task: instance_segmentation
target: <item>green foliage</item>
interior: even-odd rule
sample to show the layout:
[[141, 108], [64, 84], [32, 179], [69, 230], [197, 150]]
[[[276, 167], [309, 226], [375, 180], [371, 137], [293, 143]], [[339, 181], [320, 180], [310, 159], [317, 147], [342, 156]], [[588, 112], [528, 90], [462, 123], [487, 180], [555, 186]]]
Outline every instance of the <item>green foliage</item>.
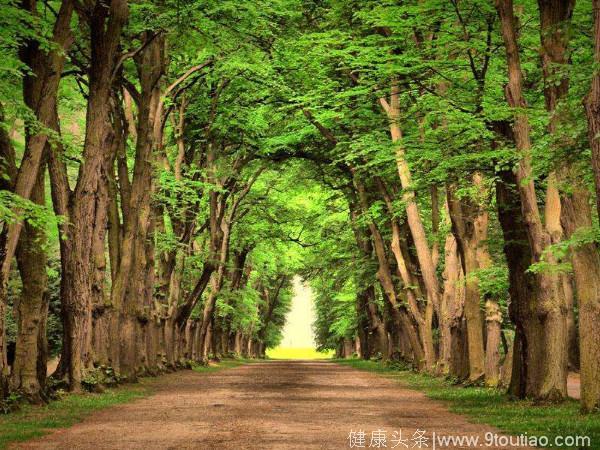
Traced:
[[543, 272], [541, 271], [556, 273], [568, 273], [572, 272], [572, 266], [569, 260], [569, 251], [587, 245], [600, 243], [600, 228], [596, 227], [579, 228], [569, 237], [549, 246], [545, 249], [544, 258], [530, 266], [529, 271], [533, 273]]
[[[357, 309], [357, 299], [367, 288], [376, 286], [374, 303], [384, 322], [389, 319], [377, 278], [377, 262], [371, 245], [370, 226], [382, 233], [398, 293], [416, 286], [403, 286], [389, 248], [392, 218], [404, 228], [406, 252], [418, 278], [415, 245], [406, 229], [406, 194], [414, 194], [430, 245], [441, 250], [437, 272], [442, 282], [445, 236], [452, 231], [443, 200], [448, 186], [464, 204], [477, 204], [490, 214], [489, 248], [493, 265], [467, 275], [477, 278], [481, 299], [496, 299], [505, 310], [510, 301], [503, 237], [495, 212], [494, 189], [501, 173], [516, 168], [521, 156], [496, 128], [509, 125], [514, 114], [505, 101], [506, 65], [498, 21], [492, 2], [481, 0], [339, 1], [259, 0], [242, 2], [227, 0], [187, 1], [129, 2], [130, 16], [120, 44], [125, 55], [137, 54], [147, 35], [165, 37], [168, 56], [161, 89], [173, 84], [192, 67], [205, 63], [204, 67], [182, 82], [181, 90], [162, 97], [169, 116], [162, 141], [153, 154], [152, 211], [156, 213], [152, 234], [156, 280], [155, 296], [163, 313], [168, 294], [162, 271], [172, 263], [183, 273], [179, 302], [183, 302], [208, 264], [217, 263], [211, 234], [211, 197], [215, 194], [226, 199], [219, 213], [227, 217], [247, 184], [254, 181], [232, 218], [231, 243], [216, 304], [215, 326], [259, 340], [269, 349], [278, 345], [291, 300], [291, 278], [299, 273], [315, 290], [315, 333], [319, 350], [337, 349], [342, 340], [357, 337], [362, 312]], [[574, 171], [561, 180], [561, 191], [569, 194], [575, 182], [591, 190], [593, 184], [586, 124], [581, 104], [594, 70], [590, 34], [592, 15], [591, 1], [577, 2], [570, 31], [569, 64], [557, 72], [570, 74], [570, 91], [557, 107], [557, 133], [547, 133], [550, 120], [543, 97], [544, 81], [539, 62], [539, 23], [536, 1], [518, 1], [519, 37], [527, 107], [523, 109], [531, 124], [533, 180], [542, 201], [549, 174], [571, 163]], [[19, 60], [19, 47], [31, 40], [48, 49], [55, 2], [39, 2], [37, 14], [26, 13], [15, 0], [0, 0], [3, 14], [0, 18], [0, 106], [3, 129], [11, 131], [17, 160], [22, 157], [25, 129], [42, 130], [32, 113], [22, 105], [22, 77], [29, 69]], [[83, 159], [83, 139], [87, 115], [89, 41], [83, 36], [85, 24], [73, 19], [75, 45], [69, 53], [59, 92], [60, 133], [48, 133], [53, 152], [62, 144], [70, 188], [74, 188]], [[50, 188], [46, 205], [36, 205], [5, 190], [0, 191], [0, 223], [7, 224], [22, 220], [48, 232], [49, 345], [53, 356], [60, 351], [61, 332], [57, 227], [61, 222], [50, 209]], [[544, 258], [528, 270], [570, 272], [569, 252], [582, 245], [600, 242], [596, 225], [549, 247]], [[136, 143], [132, 122], [124, 149], [118, 153], [114, 181], [121, 189], [135, 173]], [[121, 104], [125, 90], [140, 89], [135, 58], [126, 57], [115, 78], [115, 102]], [[390, 141], [389, 119], [382, 105], [390, 102], [391, 85], [398, 86], [400, 144]], [[410, 188], [401, 190], [396, 163], [399, 148], [405, 155], [412, 177]], [[248, 253], [239, 286], [233, 286], [236, 254]], [[89, 387], [104, 383], [114, 376], [102, 369], [85, 380]], [[210, 285], [191, 313], [198, 320], [215, 285]], [[10, 284], [11, 307], [21, 288], [15, 275]], [[16, 324], [9, 315], [7, 330], [8, 341], [14, 341]], [[357, 198], [357, 180], [365, 185], [365, 206]], [[482, 189], [472, 183], [475, 172], [484, 178]], [[141, 115], [135, 103], [129, 112], [135, 119]], [[116, 195], [113, 206], [122, 206], [123, 197]], [[440, 223], [434, 223], [433, 214], [441, 209]], [[366, 248], [358, 248], [361, 238], [369, 242]], [[434, 186], [441, 198], [431, 200]]]
[[82, 387], [90, 392], [103, 392], [106, 387], [116, 386], [124, 380], [114, 369], [112, 366], [100, 365], [91, 370], [87, 371], [84, 378], [82, 380]]

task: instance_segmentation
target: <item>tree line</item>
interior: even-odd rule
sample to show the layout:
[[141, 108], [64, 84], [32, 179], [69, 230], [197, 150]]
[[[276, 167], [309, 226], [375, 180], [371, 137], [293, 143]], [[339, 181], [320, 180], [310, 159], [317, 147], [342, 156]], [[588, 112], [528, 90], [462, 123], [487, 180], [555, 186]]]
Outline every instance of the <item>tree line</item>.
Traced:
[[[219, 123], [230, 119], [241, 121], [247, 107], [240, 101], [239, 117], [222, 115], [218, 107], [238, 95], [241, 88], [227, 71], [232, 61], [222, 59], [242, 38], [221, 49], [219, 36], [186, 35], [182, 42], [176, 28], [201, 21], [199, 5], [193, 4], [176, 11], [175, 4], [70, 1], [58, 2], [4, 2], [9, 12], [3, 42], [11, 58], [3, 78], [2, 127], [1, 142], [3, 168], [2, 293], [1, 393], [19, 392], [38, 402], [46, 397], [46, 325], [49, 294], [59, 297], [62, 332], [59, 367], [52, 377], [76, 392], [95, 380], [105, 381], [108, 373], [116, 373], [120, 382], [170, 369], [217, 354], [264, 355], [266, 346], [278, 343], [285, 313], [289, 308], [293, 267], [277, 249], [283, 241], [264, 243], [275, 232], [258, 222], [252, 206], [262, 201], [274, 183], [273, 174], [263, 175], [260, 186], [255, 184], [267, 167], [255, 155], [256, 131]], [[59, 252], [60, 291], [48, 293], [48, 255]], [[7, 323], [15, 324], [13, 357], [7, 359]], [[256, 52], [249, 46], [237, 49], [239, 61]], [[21, 278], [21, 288], [8, 283], [13, 277]]]
[[[596, 410], [600, 401], [600, 348], [595, 327], [600, 315], [600, 263], [598, 221], [600, 210], [600, 75], [600, 5], [595, 1], [522, 0], [308, 1], [83, 1], [5, 2], [1, 44], [7, 57], [0, 84], [2, 162], [1, 307], [2, 390], [43, 399], [46, 384], [48, 272], [57, 253], [61, 331], [60, 364], [54, 377], [77, 391], [108, 366], [124, 380], [228, 353], [259, 356], [279, 341], [291, 293], [291, 277], [298, 272], [316, 289], [316, 337], [321, 349], [335, 348], [340, 356], [402, 360], [417, 370], [476, 384], [506, 387], [514, 397], [556, 402], [566, 399], [568, 370], [581, 371], [582, 411]], [[10, 324], [16, 327], [14, 362], [7, 359]]]

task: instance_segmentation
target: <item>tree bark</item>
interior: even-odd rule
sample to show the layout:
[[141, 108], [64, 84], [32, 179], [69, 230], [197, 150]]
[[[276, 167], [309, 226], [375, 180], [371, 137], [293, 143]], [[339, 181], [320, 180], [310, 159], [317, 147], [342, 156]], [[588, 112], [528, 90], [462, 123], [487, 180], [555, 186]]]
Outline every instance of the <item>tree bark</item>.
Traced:
[[[588, 240], [580, 244], [576, 244], [571, 247], [571, 256], [579, 306], [579, 325], [581, 392], [581, 408], [583, 412], [591, 412], [600, 408], [600, 334], [597, 327], [600, 322], [600, 250], [597, 244]], [[590, 208], [589, 195], [585, 187], [575, 184], [572, 194], [563, 195], [563, 226], [568, 236], [572, 236], [577, 233], [591, 233], [593, 228]]]
[[[51, 128], [57, 98], [58, 86], [61, 78], [65, 60], [65, 54], [72, 42], [70, 23], [74, 8], [74, 2], [70, 0], [63, 0], [54, 25], [51, 39], [55, 45], [50, 50], [41, 48], [38, 41], [34, 39], [26, 43], [20, 51], [20, 58], [30, 69], [23, 81], [23, 96], [25, 103], [32, 111], [41, 126], [26, 126], [26, 144], [19, 168], [17, 170], [13, 153], [11, 162], [14, 171], [9, 188], [14, 194], [29, 200], [37, 182], [48, 138], [46, 128]], [[4, 224], [4, 228], [0, 234], [0, 397], [8, 394], [8, 368], [6, 356], [5, 329], [5, 319], [7, 300], [7, 286], [13, 259], [24, 223], [20, 220], [10, 224]], [[23, 1], [22, 7], [33, 15], [37, 15], [37, 4], [35, 0]], [[10, 147], [10, 140], [3, 129], [2, 145], [8, 147], [2, 153]], [[21, 211], [17, 208], [13, 213], [18, 216]]]
[[[385, 251], [386, 246], [379, 230], [373, 220], [369, 220], [368, 224], [379, 266], [377, 277], [381, 284], [383, 291], [391, 309], [391, 317], [402, 327], [402, 331], [408, 336], [414, 357], [414, 363], [420, 370], [426, 364], [424, 351], [416, 330], [408, 315], [406, 309], [398, 299], [393, 281], [391, 268]], [[354, 181], [357, 191], [358, 197], [363, 213], [369, 209], [364, 186], [355, 176]]]
[[[417, 324], [421, 341], [423, 347], [426, 370], [433, 372], [436, 360], [436, 354], [434, 346], [432, 325], [434, 308], [433, 300], [431, 295], [424, 296], [421, 291], [419, 280], [414, 276], [409, 269], [408, 261], [408, 255], [405, 256], [403, 250], [400, 224], [395, 216], [392, 200], [382, 180], [378, 178], [377, 183], [381, 194], [384, 199], [389, 214], [392, 233], [391, 250], [395, 258], [398, 273], [402, 282], [403, 290], [408, 302], [409, 310], [415, 323]], [[422, 313], [419, 301], [426, 304]]]
[[412, 177], [406, 157], [402, 139], [402, 131], [400, 125], [400, 95], [398, 83], [394, 81], [391, 87], [391, 94], [389, 104], [385, 98], [380, 98], [380, 103], [388, 116], [391, 138], [395, 146], [397, 170], [403, 191], [402, 198], [405, 205], [407, 219], [415, 246], [419, 263], [427, 293], [430, 298], [437, 313], [439, 314], [439, 309], [441, 293], [433, 256], [427, 240], [427, 235], [420, 214], [412, 184]]
[[[596, 192], [596, 205], [598, 214], [600, 217], [600, 71], [596, 70], [592, 78], [590, 90], [584, 102], [588, 126], [588, 133], [592, 155], [592, 160], [591, 160], [594, 177]], [[596, 67], [600, 63], [600, 0], [593, 0], [594, 22], [594, 63]]]
[[[38, 41], [32, 39], [21, 51], [21, 59], [32, 71], [24, 78], [24, 98], [26, 105], [30, 107], [40, 125], [41, 131], [35, 131], [38, 127], [26, 126], [27, 144], [13, 184], [13, 192], [24, 199], [29, 199], [37, 179], [48, 137], [46, 129], [51, 127], [56, 102], [59, 83], [61, 78], [65, 60], [65, 55], [72, 42], [70, 23], [74, 8], [74, 2], [70, 0], [63, 0], [54, 25], [51, 39], [55, 45], [48, 51], [41, 48]], [[0, 302], [6, 303], [6, 286], [10, 273], [12, 261], [23, 225], [21, 220], [5, 225], [7, 229], [3, 231], [0, 243]], [[23, 4], [23, 8], [35, 16], [37, 12], [36, 0], [26, 0]], [[15, 210], [15, 215], [19, 215], [21, 211]]]
[[486, 340], [485, 363], [485, 384], [491, 387], [495, 387], [499, 384], [500, 378], [500, 353], [501, 331], [502, 317], [498, 302], [493, 299], [486, 300], [486, 313], [485, 317], [486, 325]]
[[[480, 305], [480, 295], [477, 276], [477, 271], [489, 266], [491, 262], [486, 250], [481, 248], [486, 245], [488, 220], [488, 213], [473, 199], [457, 199], [454, 193], [455, 188], [450, 184], [447, 189], [448, 197], [448, 203], [453, 232], [457, 242], [465, 277], [465, 297], [464, 312], [467, 328], [468, 342], [469, 382], [479, 382], [485, 375], [485, 362], [482, 311]], [[474, 185], [481, 191], [482, 187], [481, 175], [475, 174], [473, 178]]]
[[[538, 400], [561, 401], [566, 397], [567, 356], [565, 343], [567, 339], [566, 314], [565, 300], [559, 276], [545, 271], [535, 273], [536, 290], [536, 299], [529, 298], [527, 307], [520, 309], [517, 320], [522, 322], [520, 340], [525, 354], [527, 375], [525, 389], [525, 394]], [[552, 236], [541, 220], [531, 169], [531, 147], [528, 118], [525, 112], [526, 104], [522, 90], [523, 85], [512, 0], [496, 0], [496, 7], [500, 18], [502, 34], [506, 50], [509, 81], [506, 90], [506, 95], [509, 106], [515, 108], [513, 130], [516, 146], [521, 158], [516, 173], [517, 184], [521, 201], [521, 208], [524, 219], [533, 262], [539, 262], [545, 257], [551, 264], [555, 262], [552, 256], [544, 253], [552, 241]]]
[[[125, 222], [119, 264], [111, 294], [111, 303], [115, 309], [121, 313], [121, 339], [119, 368], [122, 376], [134, 379], [141, 363], [141, 355], [134, 343], [145, 338], [136, 335], [136, 330], [140, 330], [139, 321], [142, 317], [145, 306], [151, 303], [151, 299], [146, 298], [144, 286], [148, 273], [146, 262], [148, 255], [146, 246], [150, 245], [147, 240], [153, 212], [151, 206], [153, 163], [155, 159], [153, 152], [160, 138], [159, 124], [162, 118], [158, 116], [161, 95], [160, 82], [165, 70], [165, 41], [163, 36], [154, 36], [146, 32], [143, 39], [148, 44], [134, 57], [141, 89], [137, 105], [136, 152], [132, 181], [128, 198], [128, 205], [124, 212], [124, 217], [127, 211], [131, 213]], [[153, 249], [148, 249], [151, 254]]]
[[[358, 294], [359, 317], [363, 315], [367, 327], [366, 348], [361, 340], [361, 346], [363, 350], [363, 359], [368, 359], [373, 355], [379, 354], [384, 359], [387, 357], [388, 341], [386, 330], [375, 300], [375, 289], [374, 285], [370, 285]], [[350, 209], [351, 221], [357, 246], [366, 261], [373, 260], [373, 249], [370, 238], [369, 232], [366, 228], [358, 226], [358, 219], [359, 211], [355, 201], [350, 201]]]
[[109, 7], [103, 2], [95, 2], [87, 12], [90, 20], [91, 58], [89, 89], [83, 159], [75, 189], [70, 198], [69, 219], [72, 225], [67, 236], [61, 237], [70, 241], [62, 256], [64, 263], [61, 293], [65, 318], [64, 327], [64, 350], [61, 357], [65, 359], [71, 391], [80, 391], [83, 373], [89, 350], [86, 346], [91, 328], [91, 317], [93, 274], [93, 251], [95, 238], [106, 229], [106, 222], [98, 223], [96, 211], [107, 210], [108, 198], [101, 193], [108, 182], [106, 166], [111, 157], [106, 153], [112, 150], [113, 131], [110, 121], [112, 86], [122, 28], [128, 18], [127, 0], [111, 0]]
[[464, 277], [456, 240], [451, 232], [446, 238], [444, 250], [445, 260], [443, 276], [444, 282], [444, 291], [440, 311], [440, 349], [439, 370], [441, 374], [448, 374], [459, 380], [467, 379], [469, 375], [469, 368], [466, 341], [466, 331], [464, 315]]
[[[46, 355], [44, 342], [46, 338], [45, 334], [41, 337], [41, 332], [46, 330], [44, 325], [47, 315], [48, 302], [46, 298], [47, 294], [46, 255], [44, 247], [46, 238], [44, 230], [35, 228], [26, 223], [19, 242], [16, 255], [22, 282], [22, 290], [21, 295], [15, 307], [15, 317], [17, 324], [17, 331], [15, 357], [11, 375], [12, 379], [12, 388], [26, 396], [29, 400], [35, 403], [41, 403], [45, 397], [43, 390], [45, 383], [46, 374], [41, 378], [37, 365], [46, 364]], [[31, 200], [39, 205], [45, 205], [44, 184], [44, 172], [40, 171], [37, 181], [31, 193]]]

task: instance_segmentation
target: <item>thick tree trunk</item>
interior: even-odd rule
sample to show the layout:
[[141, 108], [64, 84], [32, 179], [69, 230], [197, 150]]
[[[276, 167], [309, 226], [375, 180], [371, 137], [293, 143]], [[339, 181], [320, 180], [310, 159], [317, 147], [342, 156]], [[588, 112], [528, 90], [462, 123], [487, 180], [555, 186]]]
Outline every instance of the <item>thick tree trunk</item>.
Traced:
[[498, 302], [494, 299], [488, 299], [486, 302], [486, 314], [485, 318], [486, 324], [486, 341], [485, 364], [485, 384], [491, 387], [495, 387], [499, 384], [500, 370], [500, 353], [501, 331], [502, 317]]
[[[502, 181], [497, 183], [497, 195], [498, 215], [503, 232], [505, 245], [504, 250], [508, 265], [511, 302], [509, 306], [509, 312], [511, 319], [515, 325], [515, 338], [513, 346], [512, 375], [509, 392], [512, 396], [520, 398], [529, 396], [536, 397], [536, 393], [540, 393], [541, 360], [545, 353], [545, 349], [539, 347], [540, 337], [539, 323], [530, 311], [531, 305], [535, 305], [540, 291], [536, 275], [527, 271], [532, 262], [531, 250], [528, 240], [527, 228], [521, 214], [520, 198], [516, 185], [516, 177], [511, 173], [504, 172], [500, 174]], [[566, 348], [566, 336], [561, 345]]]
[[[24, 78], [23, 89], [23, 96], [25, 103], [31, 110], [41, 126], [26, 126], [26, 144], [20, 166], [17, 171], [13, 153], [10, 163], [14, 173], [11, 178], [9, 189], [17, 195], [29, 200], [36, 184], [48, 140], [45, 128], [52, 128], [59, 83], [62, 76], [66, 52], [72, 43], [70, 23], [74, 8], [74, 2], [70, 0], [63, 0], [54, 25], [51, 38], [53, 45], [42, 48], [37, 40], [33, 39], [25, 44], [21, 50], [20, 58], [31, 69]], [[7, 286], [13, 260], [23, 225], [20, 220], [13, 223], [5, 223], [0, 236], [0, 398], [8, 394], [8, 367], [6, 355], [5, 326], [7, 299]], [[23, 1], [22, 8], [37, 17], [37, 2], [33, 0]], [[2, 129], [2, 153], [10, 149], [10, 141], [7, 134]], [[12, 212], [18, 215], [20, 210]]]
[[[480, 303], [480, 295], [476, 271], [490, 266], [491, 262], [486, 247], [488, 220], [488, 215], [481, 205], [477, 205], [477, 200], [467, 199], [458, 200], [455, 195], [453, 186], [448, 186], [448, 207], [452, 224], [452, 229], [457, 242], [465, 277], [465, 297], [464, 314], [467, 326], [468, 342], [469, 382], [478, 382], [484, 377], [485, 369], [485, 363], [482, 313]], [[480, 174], [474, 174], [473, 183], [479, 190], [478, 195], [482, 195], [482, 180]]]
[[[518, 332], [521, 339], [522, 349], [525, 353], [527, 375], [525, 389], [525, 394], [538, 400], [560, 401], [566, 398], [567, 357], [566, 352], [567, 329], [566, 322], [566, 306], [561, 284], [561, 276], [545, 271], [535, 274], [536, 296], [528, 299], [527, 304], [515, 310], [518, 315], [515, 322], [521, 322]], [[545, 254], [545, 250], [552, 242], [552, 236], [542, 223], [532, 176], [531, 163], [531, 147], [528, 118], [524, 111], [526, 104], [522, 91], [523, 84], [512, 0], [495, 0], [501, 23], [501, 28], [506, 50], [509, 81], [506, 90], [506, 95], [509, 106], [515, 108], [513, 131], [517, 149], [521, 157], [516, 175], [521, 202], [521, 212], [526, 221], [526, 230], [532, 258], [532, 262], [538, 262], [544, 258], [548, 259], [550, 263], [554, 262], [552, 255]]]
[[[600, 408], [600, 333], [597, 328], [600, 321], [600, 250], [595, 242], [587, 242], [575, 245], [570, 249], [579, 306], [579, 327], [581, 379], [581, 407], [583, 412], [590, 412]], [[588, 192], [581, 186], [575, 185], [573, 192], [563, 197], [563, 225], [568, 237], [576, 233], [592, 233], [592, 223]]]
[[242, 344], [243, 338], [241, 330], [239, 330], [235, 332], [234, 351], [235, 355], [239, 357], [242, 356]]
[[464, 303], [465, 299], [464, 280], [457, 243], [453, 234], [448, 234], [445, 243], [445, 260], [443, 277], [444, 281], [444, 293], [442, 299], [440, 318], [440, 349], [439, 370], [441, 374], [447, 374], [459, 380], [467, 379], [469, 375], [469, 368], [466, 341], [466, 331], [464, 315]]
[[143, 340], [144, 338], [136, 335], [136, 330], [144, 330], [138, 323], [147, 307], [151, 306], [151, 298], [147, 298], [146, 281], [152, 272], [146, 261], [152, 258], [153, 249], [147, 247], [152, 245], [148, 239], [153, 213], [151, 206], [153, 163], [155, 159], [153, 152], [155, 146], [159, 145], [160, 132], [160, 81], [164, 73], [165, 63], [164, 47], [165, 43], [164, 36], [154, 36], [147, 32], [143, 39], [148, 42], [136, 56], [135, 61], [141, 88], [137, 105], [136, 152], [132, 181], [127, 206], [123, 211], [126, 217], [119, 264], [111, 294], [111, 304], [121, 312], [122, 344], [120, 350], [120, 371], [122, 376], [136, 378], [136, 370], [148, 362], [140, 355], [139, 347], [131, 343]]
[[72, 226], [68, 235], [62, 237], [70, 242], [64, 249], [68, 253], [62, 255], [64, 262], [63, 267], [61, 293], [65, 318], [64, 327], [64, 350], [62, 355], [68, 368], [68, 375], [71, 391], [80, 390], [85, 361], [89, 358], [87, 344], [91, 326], [92, 286], [94, 281], [93, 248], [97, 233], [104, 231], [107, 222], [97, 223], [97, 211], [107, 210], [108, 197], [102, 193], [108, 181], [106, 164], [111, 158], [106, 152], [113, 149], [112, 126], [110, 122], [111, 100], [111, 90], [122, 28], [128, 17], [127, 0], [111, 0], [109, 8], [104, 2], [96, 2], [88, 12], [90, 16], [91, 61], [83, 161], [76, 186], [70, 200], [70, 221]]
[[[580, 359], [582, 379], [582, 410], [589, 411], [599, 406], [600, 376], [600, 358], [597, 333], [598, 313], [600, 307], [598, 295], [597, 276], [598, 266], [588, 266], [590, 261], [597, 260], [597, 256], [592, 253], [593, 244], [587, 244], [573, 252], [573, 261], [574, 269], [581, 264], [583, 270], [590, 270], [588, 274], [581, 273], [579, 277], [575, 276], [578, 293], [580, 316], [579, 320], [580, 344]], [[589, 92], [584, 102], [588, 125], [588, 133], [590, 145], [592, 152], [592, 167], [594, 175], [596, 194], [596, 204], [598, 215], [600, 215], [600, 72], [596, 69], [593, 75]], [[600, 61], [600, 0], [593, 0], [594, 26], [594, 61], [596, 66]], [[571, 230], [581, 225], [571, 210], [571, 205], [565, 205], [569, 210], [565, 215]], [[572, 204], [576, 203], [578, 199], [572, 198]], [[578, 219], [587, 222], [588, 217]]]
[[[43, 388], [45, 384], [45, 371], [41, 380], [38, 365], [46, 365], [45, 334], [41, 337], [41, 331], [45, 331], [45, 324], [48, 306], [46, 289], [47, 281], [46, 269], [45, 236], [44, 230], [35, 228], [26, 223], [17, 250], [17, 259], [22, 281], [22, 291], [15, 308], [14, 316], [17, 324], [17, 329], [15, 357], [11, 375], [13, 389], [23, 394], [31, 401], [38, 403], [42, 401], [44, 397]], [[37, 204], [45, 205], [44, 184], [44, 172], [40, 172], [36, 183], [32, 191], [31, 200]]]
[[[588, 133], [592, 155], [592, 167], [594, 176], [596, 191], [596, 203], [598, 215], [600, 216], [600, 71], [596, 70], [592, 78], [590, 90], [584, 102], [588, 124]], [[600, 0], [593, 0], [594, 22], [594, 64], [600, 64]]]
[[[71, 0], [63, 0], [52, 31], [52, 46], [42, 48], [37, 40], [33, 39], [21, 49], [21, 59], [32, 71], [24, 78], [24, 102], [30, 107], [41, 126], [26, 126], [27, 142], [21, 162], [11, 187], [14, 194], [29, 200], [37, 179], [48, 137], [44, 130], [51, 127], [57, 98], [58, 87], [62, 76], [66, 52], [73, 41], [70, 25], [75, 3]], [[0, 242], [0, 303], [6, 304], [7, 286], [12, 262], [23, 225], [22, 220], [11, 223], [5, 223]], [[24, 0], [22, 7], [36, 17], [37, 15], [37, 0]], [[18, 209], [14, 215], [20, 215]]]

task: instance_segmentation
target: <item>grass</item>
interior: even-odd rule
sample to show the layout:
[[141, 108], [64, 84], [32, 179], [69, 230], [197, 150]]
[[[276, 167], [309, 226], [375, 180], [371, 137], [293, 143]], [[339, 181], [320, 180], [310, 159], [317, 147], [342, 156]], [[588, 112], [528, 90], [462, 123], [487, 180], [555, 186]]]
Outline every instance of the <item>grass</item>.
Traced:
[[[48, 434], [54, 429], [69, 427], [81, 421], [86, 417], [95, 412], [111, 406], [129, 402], [153, 394], [153, 387], [160, 378], [142, 378], [138, 383], [119, 386], [98, 394], [87, 393], [79, 394], [66, 394], [59, 399], [42, 406], [28, 405], [23, 405], [19, 411], [5, 415], [0, 415], [0, 449], [6, 448], [10, 443], [21, 442]], [[247, 360], [231, 360], [227, 359], [207, 366], [196, 366], [193, 370], [202, 373], [215, 371], [235, 367], [248, 362]]]
[[217, 363], [211, 362], [206, 366], [201, 365], [197, 365], [193, 366], [193, 370], [200, 373], [209, 373], [217, 371], [224, 369], [233, 368], [242, 365], [250, 363], [254, 361], [250, 359], [237, 358], [235, 359], [222, 359]]
[[[556, 436], [588, 436], [591, 440], [591, 447], [580, 447], [585, 448], [600, 449], [600, 414], [582, 415], [579, 411], [579, 403], [572, 399], [560, 405], [538, 406], [529, 401], [511, 401], [501, 390], [479, 387], [466, 387], [454, 385], [450, 381], [440, 378], [384, 366], [378, 362], [353, 359], [335, 361], [355, 368], [379, 373], [394, 379], [411, 388], [424, 392], [429, 398], [445, 402], [450, 411], [468, 416], [471, 422], [491, 425], [508, 434], [518, 435], [526, 433], [530, 436], [547, 436], [552, 444]], [[560, 447], [564, 448], [578, 448], [576, 447]]]
[[70, 394], [43, 406], [24, 405], [18, 412], [11, 413], [0, 417], [0, 449], [13, 442], [20, 442], [45, 435], [53, 429], [68, 427], [84, 419], [87, 415], [110, 406], [128, 402], [149, 395], [151, 391], [151, 384], [143, 380], [139, 384], [123, 386], [108, 390], [100, 394]]
[[313, 348], [289, 348], [277, 347], [273, 349], [267, 349], [266, 356], [271, 359], [328, 359], [333, 357], [334, 353], [333, 351], [323, 352], [319, 352]]

